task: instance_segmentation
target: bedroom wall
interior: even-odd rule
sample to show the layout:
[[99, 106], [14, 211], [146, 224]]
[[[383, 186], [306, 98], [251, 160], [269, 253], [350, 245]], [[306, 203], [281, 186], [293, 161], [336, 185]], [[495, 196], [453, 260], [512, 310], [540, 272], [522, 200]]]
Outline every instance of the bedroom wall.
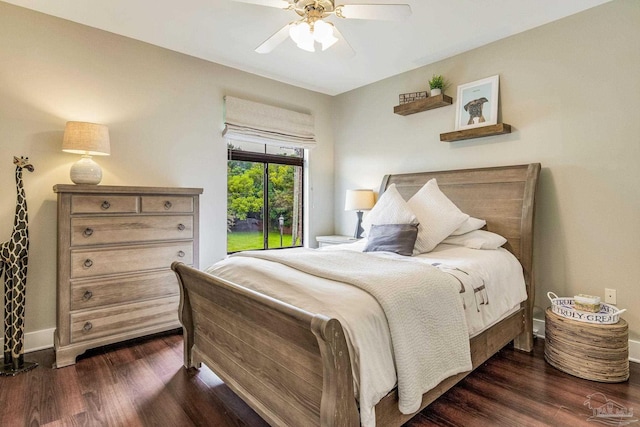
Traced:
[[51, 188], [58, 183], [70, 183], [69, 168], [79, 157], [60, 152], [65, 121], [74, 120], [103, 123], [109, 125], [112, 156], [97, 158], [104, 171], [102, 184], [119, 185], [204, 187], [201, 199], [200, 266], [206, 266], [226, 255], [226, 144], [222, 137], [222, 96], [228, 94], [314, 114], [319, 147], [310, 153], [310, 188], [308, 237], [331, 232], [333, 228], [333, 147], [330, 116], [331, 97], [294, 87], [119, 36], [0, 2], [0, 214], [0, 241], [5, 241], [11, 233], [16, 200], [13, 155], [27, 155], [35, 166], [35, 172], [24, 176], [29, 211], [30, 247], [26, 311], [27, 349], [52, 344], [52, 330], [55, 326], [56, 222], [56, 197]]
[[[355, 224], [355, 213], [343, 211], [345, 190], [351, 188], [378, 188], [384, 174], [428, 170], [454, 169], [540, 162], [542, 169], [538, 192], [535, 230], [536, 318], [544, 319], [543, 309], [548, 306], [547, 291], [567, 296], [582, 293], [604, 296], [604, 287], [617, 289], [618, 306], [629, 310], [622, 316], [629, 322], [632, 340], [640, 340], [640, 261], [640, 153], [638, 112], [640, 108], [640, 3], [636, 0], [618, 0], [463, 54], [343, 94], [335, 98], [335, 204], [336, 232], [350, 234]], [[454, 130], [455, 105], [403, 117], [392, 113], [400, 93], [424, 90], [433, 73], [442, 74], [452, 83], [446, 93], [456, 97], [457, 85], [500, 74], [500, 120], [513, 126], [512, 134], [451, 143], [439, 142], [439, 134]], [[425, 51], [438, 49], [424, 40]]]

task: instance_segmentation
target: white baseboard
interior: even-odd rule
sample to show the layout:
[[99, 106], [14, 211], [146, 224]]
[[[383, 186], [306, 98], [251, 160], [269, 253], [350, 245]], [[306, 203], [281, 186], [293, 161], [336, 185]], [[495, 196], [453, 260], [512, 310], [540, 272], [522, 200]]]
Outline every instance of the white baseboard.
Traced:
[[[55, 329], [54, 328], [31, 332], [25, 334], [25, 353], [36, 351], [53, 347], [53, 336]], [[629, 360], [633, 362], [640, 363], [640, 341], [633, 340], [629, 340]], [[533, 324], [534, 335], [540, 338], [544, 339], [545, 335], [545, 324], [544, 320], [534, 319]], [[0, 337], [0, 348], [3, 348], [4, 343], [4, 339]], [[1, 350], [0, 352], [0, 360], [3, 356]]]
[[629, 341], [629, 360], [633, 362], [640, 363], [640, 341], [630, 340]]
[[[633, 340], [629, 340], [629, 360], [633, 362], [640, 363], [640, 341]], [[535, 336], [544, 339], [545, 335], [545, 324], [544, 320], [537, 319], [533, 319], [533, 328]]]
[[[53, 337], [55, 328], [50, 328], [52, 329], [47, 329], [25, 333], [24, 342], [25, 353], [51, 348], [53, 347]], [[0, 348], [4, 348], [4, 339], [3, 336], [0, 340]], [[4, 358], [3, 357], [3, 351], [0, 351], [0, 359]]]

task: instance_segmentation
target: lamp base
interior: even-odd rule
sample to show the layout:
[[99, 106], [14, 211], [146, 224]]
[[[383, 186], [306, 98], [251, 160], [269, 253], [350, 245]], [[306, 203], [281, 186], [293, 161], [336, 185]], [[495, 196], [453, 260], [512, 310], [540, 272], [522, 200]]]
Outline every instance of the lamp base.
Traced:
[[70, 172], [70, 179], [76, 184], [86, 184], [95, 185], [99, 184], [102, 178], [102, 171], [100, 166], [94, 161], [90, 155], [83, 155], [80, 160], [72, 165]]
[[362, 234], [364, 230], [361, 224], [362, 224], [363, 212], [361, 211], [356, 211], [358, 220], [354, 234], [354, 238], [358, 239], [362, 238]]

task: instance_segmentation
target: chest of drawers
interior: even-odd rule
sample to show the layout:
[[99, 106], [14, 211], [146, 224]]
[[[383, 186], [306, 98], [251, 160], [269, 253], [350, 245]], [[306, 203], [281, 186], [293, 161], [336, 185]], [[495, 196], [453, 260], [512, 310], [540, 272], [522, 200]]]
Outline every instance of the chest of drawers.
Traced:
[[171, 262], [178, 261], [198, 267], [199, 196], [203, 190], [198, 188], [174, 188], [76, 185], [57, 185], [53, 187], [58, 199], [57, 250], [57, 318], [54, 342], [57, 368], [75, 364], [76, 357], [88, 349], [180, 327], [178, 319], [179, 289], [176, 276], [170, 269]]

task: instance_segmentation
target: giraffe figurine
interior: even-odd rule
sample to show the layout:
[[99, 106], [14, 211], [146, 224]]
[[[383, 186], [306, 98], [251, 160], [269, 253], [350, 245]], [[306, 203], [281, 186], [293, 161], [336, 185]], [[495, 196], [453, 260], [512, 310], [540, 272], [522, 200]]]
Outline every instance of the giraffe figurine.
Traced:
[[4, 359], [0, 369], [0, 375], [11, 376], [35, 368], [37, 364], [24, 361], [23, 347], [25, 303], [25, 288], [27, 276], [28, 252], [29, 241], [28, 236], [28, 225], [27, 206], [22, 178], [22, 169], [33, 172], [34, 168], [26, 157], [14, 157], [17, 194], [16, 210], [13, 230], [10, 239], [0, 245], [0, 278], [4, 272], [5, 295], [4, 310]]

